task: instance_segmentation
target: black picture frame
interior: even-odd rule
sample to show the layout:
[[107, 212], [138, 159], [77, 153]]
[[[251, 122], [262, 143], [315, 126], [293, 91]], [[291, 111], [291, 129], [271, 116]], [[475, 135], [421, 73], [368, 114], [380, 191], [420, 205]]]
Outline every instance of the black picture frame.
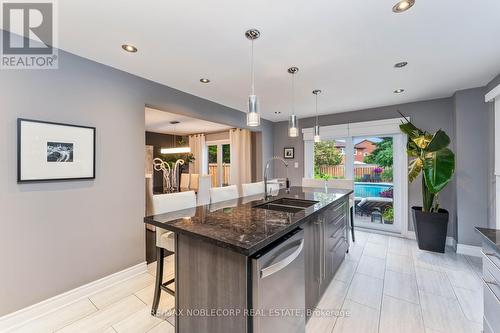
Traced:
[[284, 147], [284, 149], [283, 153], [284, 159], [294, 159], [294, 147]]
[[[23, 118], [17, 118], [17, 182], [20, 183], [48, 182], [74, 181], [75, 180], [91, 180], [95, 179], [96, 173], [96, 129], [95, 127], [63, 123], [31, 119]], [[54, 178], [26, 179], [22, 179], [21, 168], [22, 170], [22, 144], [21, 146], [22, 138], [22, 122], [28, 122], [44, 124], [62, 126], [69, 127], [82, 128], [92, 130], [92, 175], [87, 177], [76, 177]]]

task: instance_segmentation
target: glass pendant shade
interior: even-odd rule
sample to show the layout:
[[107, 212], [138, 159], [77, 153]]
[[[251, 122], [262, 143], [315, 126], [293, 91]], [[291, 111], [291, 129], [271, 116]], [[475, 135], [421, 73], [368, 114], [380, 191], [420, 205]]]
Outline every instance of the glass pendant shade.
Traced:
[[315, 125], [314, 130], [314, 142], [317, 143], [321, 142], [320, 133], [320, 129], [319, 125]]
[[289, 137], [298, 137], [299, 133], [298, 126], [298, 120], [296, 115], [292, 114], [289, 119]]
[[248, 98], [247, 126], [251, 127], [255, 127], [260, 126], [260, 118], [257, 95], [255, 95], [255, 84], [254, 61], [254, 40], [260, 37], [260, 32], [256, 29], [251, 29], [244, 32], [247, 39], [251, 40], [251, 94]]
[[256, 95], [250, 95], [248, 99], [248, 105], [247, 122], [247, 126], [254, 127], [260, 126], [260, 115], [258, 111], [258, 99]]

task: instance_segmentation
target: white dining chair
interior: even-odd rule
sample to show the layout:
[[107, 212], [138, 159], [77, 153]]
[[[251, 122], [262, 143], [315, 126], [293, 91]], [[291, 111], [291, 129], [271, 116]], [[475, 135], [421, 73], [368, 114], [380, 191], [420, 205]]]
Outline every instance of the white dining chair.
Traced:
[[198, 179], [197, 203], [199, 205], [205, 205], [210, 203], [210, 197], [211, 179], [211, 175], [200, 175]]
[[199, 187], [199, 174], [190, 174], [190, 178], [189, 189], [194, 191], [197, 192]]
[[190, 174], [186, 173], [181, 173], [180, 176], [180, 180], [179, 191], [183, 192], [184, 191], [189, 191], [190, 185]]
[[[163, 276], [164, 256], [173, 254], [175, 250], [175, 242], [174, 233], [156, 226], [156, 258], [157, 264], [154, 296], [152, 308], [152, 313], [156, 314], [160, 300], [162, 290], [167, 292], [173, 296], [175, 296], [175, 291], [167, 287], [169, 285], [175, 281], [175, 277], [163, 283]], [[187, 191], [167, 194], [153, 195], [152, 201], [153, 205], [153, 215], [162, 214], [191, 208], [196, 206], [196, 195], [194, 191]]]
[[231, 185], [229, 186], [223, 187], [219, 187], [211, 188], [210, 191], [210, 195], [211, 203], [215, 203], [228, 200], [235, 199], [239, 197], [237, 185]]
[[241, 196], [243, 197], [255, 195], [259, 194], [264, 193], [265, 189], [264, 186], [264, 182], [262, 181], [263, 182], [258, 182], [242, 184], [241, 187]]

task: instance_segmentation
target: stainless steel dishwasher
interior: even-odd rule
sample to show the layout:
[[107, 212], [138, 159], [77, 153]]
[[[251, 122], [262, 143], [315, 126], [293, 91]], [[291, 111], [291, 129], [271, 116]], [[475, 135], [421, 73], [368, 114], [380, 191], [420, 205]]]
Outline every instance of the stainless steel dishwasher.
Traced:
[[304, 256], [303, 250], [304, 246], [304, 230], [296, 229], [252, 257], [252, 306], [254, 313], [252, 321], [254, 333], [278, 333], [282, 332], [293, 333], [305, 333], [305, 279]]

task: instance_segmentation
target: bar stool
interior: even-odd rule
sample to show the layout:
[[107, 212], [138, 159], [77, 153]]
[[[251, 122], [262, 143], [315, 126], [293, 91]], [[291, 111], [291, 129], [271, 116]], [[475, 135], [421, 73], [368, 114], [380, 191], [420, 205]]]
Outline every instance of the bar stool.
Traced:
[[211, 203], [215, 203], [219, 202], [224, 201], [235, 199], [239, 197], [237, 185], [230, 185], [230, 186], [222, 187], [218, 187], [212, 188], [210, 189], [210, 193]]
[[[158, 309], [162, 290], [174, 296], [175, 296], [175, 291], [167, 287], [169, 285], [175, 281], [175, 277], [163, 283], [163, 274], [164, 256], [174, 254], [175, 248], [175, 242], [174, 233], [156, 226], [156, 257], [157, 263], [154, 298], [151, 313], [155, 316]], [[152, 199], [153, 203], [153, 215], [155, 215], [192, 208], [196, 206], [196, 195], [194, 191], [189, 191], [185, 192], [182, 192], [166, 194], [154, 195]]]
[[252, 183], [242, 184], [242, 197], [250, 196], [260, 194], [265, 192], [264, 184], [263, 180], [262, 182], [258, 182]]

